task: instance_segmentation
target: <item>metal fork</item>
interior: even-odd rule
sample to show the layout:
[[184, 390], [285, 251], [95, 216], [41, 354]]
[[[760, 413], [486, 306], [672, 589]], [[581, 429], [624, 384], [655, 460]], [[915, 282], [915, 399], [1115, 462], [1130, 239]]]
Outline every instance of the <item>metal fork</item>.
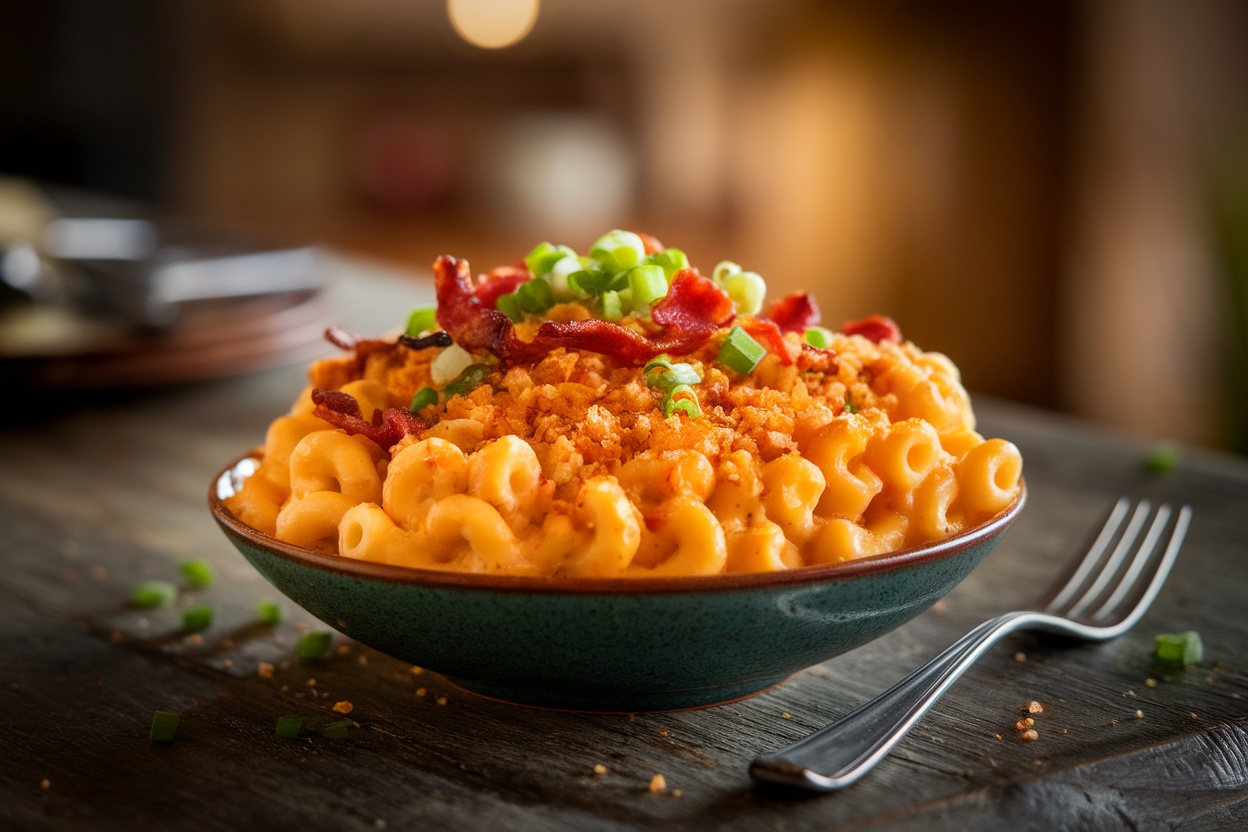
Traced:
[[[1154, 513], [1146, 500], [1132, 508], [1128, 498], [1120, 498], [1090, 548], [1065, 579], [1052, 587], [1040, 610], [1012, 611], [984, 622], [914, 673], [836, 722], [788, 746], [754, 760], [749, 770], [753, 779], [823, 792], [838, 790], [856, 782], [886, 755], [935, 702], [982, 654], [1008, 634], [1026, 629], [1091, 641], [1105, 641], [1124, 634], [1142, 617], [1160, 590], [1178, 554], [1190, 522], [1191, 508], [1183, 505], [1176, 515], [1168, 505], [1160, 505]], [[1168, 528], [1168, 540], [1156, 555]]]

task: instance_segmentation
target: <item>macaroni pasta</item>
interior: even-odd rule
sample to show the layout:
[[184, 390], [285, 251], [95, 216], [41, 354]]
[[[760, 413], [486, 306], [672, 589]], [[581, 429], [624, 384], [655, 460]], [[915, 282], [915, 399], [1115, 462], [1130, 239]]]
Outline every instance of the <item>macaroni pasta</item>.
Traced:
[[[875, 555], [946, 538], [990, 520], [1019, 498], [1022, 460], [1014, 444], [977, 434], [969, 399], [950, 360], [897, 339], [829, 332], [824, 347], [803, 346], [801, 333], [790, 334], [747, 373], [724, 367], [717, 337], [678, 357], [699, 380], [688, 387], [699, 413], [676, 409], [665, 415], [655, 373], [586, 349], [555, 347], [534, 360], [505, 362], [476, 350], [468, 358], [484, 367], [474, 389], [442, 393], [413, 413], [418, 423], [387, 446], [327, 415], [313, 400], [312, 390], [339, 391], [358, 404], [361, 421], [377, 426], [384, 413], [406, 409], [419, 390], [449, 386], [435, 378], [439, 356], [460, 346], [420, 346], [374, 341], [310, 367], [310, 386], [267, 433], [259, 467], [227, 505], [240, 520], [281, 540], [358, 559], [425, 569], [579, 577], [700, 575], [793, 569]], [[586, 310], [570, 302], [547, 312], [547, 320], [584, 318]]]

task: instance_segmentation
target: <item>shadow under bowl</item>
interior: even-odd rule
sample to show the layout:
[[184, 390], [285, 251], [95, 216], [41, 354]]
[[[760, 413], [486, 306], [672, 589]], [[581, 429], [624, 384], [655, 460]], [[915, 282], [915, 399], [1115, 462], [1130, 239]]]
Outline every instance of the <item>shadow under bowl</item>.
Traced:
[[229, 539], [254, 567], [283, 594], [334, 629], [378, 651], [438, 673], [471, 692], [516, 703], [550, 708], [601, 711], [669, 710], [718, 704], [753, 695], [800, 671], [866, 643], [898, 627], [942, 598], [980, 563], [1019, 514], [1025, 502], [1025, 487], [1013, 504], [989, 522], [944, 541], [884, 555], [793, 571], [668, 578], [579, 579], [481, 575], [408, 568], [355, 560], [293, 546], [247, 526], [232, 515], [223, 503], [255, 468], [254, 456], [234, 461], [214, 479], [209, 494], [210, 510]]

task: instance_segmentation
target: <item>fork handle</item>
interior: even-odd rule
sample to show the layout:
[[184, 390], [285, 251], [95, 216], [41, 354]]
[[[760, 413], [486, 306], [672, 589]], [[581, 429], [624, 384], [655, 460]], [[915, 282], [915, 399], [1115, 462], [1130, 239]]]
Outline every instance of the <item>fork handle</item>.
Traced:
[[1048, 624], [1053, 620], [1050, 616], [1032, 612], [1010, 612], [987, 621], [972, 630], [940, 654], [889, 689], [835, 722], [788, 746], [753, 760], [749, 772], [756, 780], [779, 783], [815, 791], [833, 791], [852, 784], [878, 763], [979, 656], [1005, 636], [1023, 627]]

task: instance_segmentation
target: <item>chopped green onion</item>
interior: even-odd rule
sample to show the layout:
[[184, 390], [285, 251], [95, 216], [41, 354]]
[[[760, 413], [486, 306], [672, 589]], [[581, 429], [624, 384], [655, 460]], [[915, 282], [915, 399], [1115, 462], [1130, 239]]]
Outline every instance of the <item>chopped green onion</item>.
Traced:
[[760, 275], [751, 271], [740, 271], [727, 276], [723, 282], [723, 286], [736, 306], [737, 314], [755, 315], [761, 310], [767, 291], [766, 283]]
[[613, 275], [610, 273], [599, 270], [584, 269], [569, 274], [567, 279], [569, 287], [575, 292], [586, 297], [600, 294], [610, 289]]
[[646, 262], [661, 267], [664, 271], [666, 278], [670, 281], [677, 272], [689, 267], [689, 259], [681, 249], [670, 248], [662, 251], [653, 253], [646, 258]]
[[843, 406], [844, 411], [852, 414], [858, 412], [858, 408], [852, 400], [846, 395]]
[[468, 366], [452, 381], [444, 387], [444, 393], [449, 400], [450, 396], [467, 394], [481, 385], [493, 369], [490, 365], [482, 363], [476, 363]]
[[439, 394], [433, 387], [421, 387], [414, 395], [409, 408], [410, 412], [415, 413], [431, 405], [437, 404], [439, 400]]
[[646, 257], [644, 244], [639, 235], [632, 232], [616, 229], [599, 238], [591, 247], [590, 256], [602, 265], [603, 269], [614, 274], [631, 268], [641, 262]]
[[407, 335], [415, 337], [432, 330], [437, 326], [436, 319], [436, 308], [419, 308], [410, 312], [405, 331]]
[[648, 306], [667, 295], [668, 285], [666, 275], [661, 267], [652, 265], [641, 265], [633, 268], [627, 273], [628, 285], [632, 292], [634, 304]]
[[351, 720], [342, 720], [328, 723], [318, 728], [318, 732], [324, 737], [328, 739], [343, 739], [347, 737], [349, 729], [352, 725]]
[[568, 256], [576, 258], [576, 252], [568, 246], [556, 245], [546, 242], [538, 244], [524, 259], [525, 264], [532, 275], [537, 276], [549, 274], [556, 263]]
[[179, 725], [180, 717], [177, 712], [155, 711], [150, 728], [149, 737], [150, 742], [160, 742], [164, 743], [171, 742], [175, 739]]
[[737, 373], [743, 375], [752, 371], [766, 354], [766, 350], [738, 325], [728, 335], [724, 340], [717, 355], [717, 360]]
[[1152, 473], [1163, 474], [1173, 472], [1178, 468], [1181, 461], [1181, 454], [1178, 446], [1170, 442], [1159, 442], [1151, 448], [1145, 459], [1145, 468]]
[[601, 295], [602, 317], [608, 321], [619, 321], [623, 316], [623, 310], [619, 292], [608, 290]]
[[496, 308], [508, 316], [514, 322], [518, 323], [524, 321], [524, 312], [520, 305], [518, 294], [514, 293], [500, 295], [496, 301]]
[[670, 416], [676, 412], [683, 412], [690, 418], [698, 418], [702, 416], [702, 412], [698, 403], [687, 399], [673, 400], [669, 406], [664, 409], [665, 416]]
[[667, 391], [671, 390], [678, 385], [690, 385], [702, 382], [702, 377], [693, 366], [687, 363], [672, 363], [669, 356], [660, 355], [646, 364], [643, 369], [643, 375], [648, 385]]
[[519, 305], [522, 310], [536, 314], [541, 314], [547, 311], [556, 303], [551, 285], [544, 278], [534, 278], [520, 285], [515, 292]]
[[714, 268], [712, 274], [713, 281], [721, 285], [732, 275], [741, 273], [742, 269], [740, 265], [734, 262], [725, 260], [718, 263]]
[[303, 634], [296, 645], [296, 656], [302, 659], [320, 659], [328, 656], [332, 646], [332, 635], [329, 631], [317, 630], [312, 630]]
[[288, 715], [279, 718], [276, 724], [276, 734], [281, 737], [288, 739], [294, 739], [298, 738], [302, 730], [304, 720], [300, 716]]
[[193, 588], [202, 588], [211, 584], [216, 577], [212, 565], [202, 560], [184, 561], [180, 566], [180, 571]]
[[256, 609], [257, 620], [261, 625], [270, 626], [279, 624], [283, 618], [283, 610], [280, 604], [271, 600], [263, 600], [258, 603]]
[[152, 608], [170, 605], [176, 600], [178, 593], [177, 587], [170, 583], [162, 581], [147, 581], [136, 585], [132, 591], [131, 602], [134, 606], [141, 608]]
[[1155, 637], [1156, 641], [1156, 651], [1155, 655], [1158, 662], [1166, 665], [1178, 667], [1185, 667], [1198, 663], [1203, 657], [1203, 643], [1198, 633], [1193, 630], [1178, 634], [1159, 634]]
[[445, 385], [453, 380], [475, 361], [474, 356], [466, 350], [455, 343], [445, 348], [434, 357], [430, 364], [430, 373], [434, 385]]
[[569, 280], [570, 275], [582, 270], [579, 258], [572, 254], [556, 262], [550, 271], [548, 278], [551, 284], [556, 299], [566, 300], [570, 299], [576, 294], [570, 285]]
[[819, 349], [826, 349], [830, 347], [834, 333], [830, 330], [826, 328], [817, 326], [808, 328], [804, 331], [804, 341]]
[[182, 630], [189, 633], [198, 632], [207, 629], [212, 623], [214, 616], [213, 607], [204, 605], [189, 608], [183, 612]]
[[662, 402], [661, 407], [664, 416], [669, 417], [679, 410], [691, 418], [697, 418], [701, 416], [702, 412], [697, 400], [695, 391], [687, 384], [677, 384], [667, 391]]

